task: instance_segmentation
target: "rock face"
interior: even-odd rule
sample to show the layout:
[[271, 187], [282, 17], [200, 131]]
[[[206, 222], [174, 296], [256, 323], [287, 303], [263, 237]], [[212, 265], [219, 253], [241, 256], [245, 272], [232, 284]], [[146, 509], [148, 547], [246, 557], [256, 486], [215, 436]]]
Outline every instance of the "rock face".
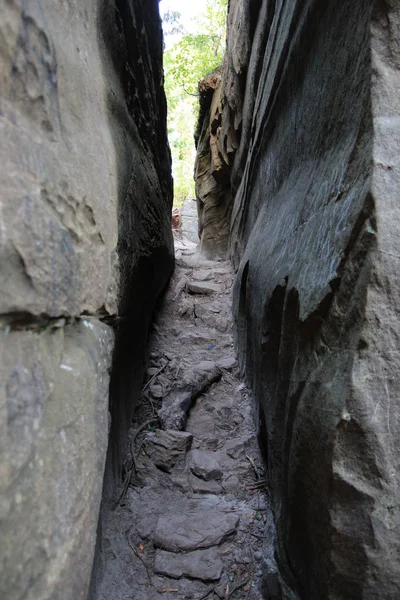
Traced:
[[[162, 41], [157, 1], [142, 3], [132, 0], [90, 0], [83, 2], [42, 0], [35, 2], [9, 0], [0, 7], [0, 157], [1, 161], [0, 268], [1, 287], [0, 298], [1, 347], [0, 444], [0, 596], [5, 599], [85, 599], [92, 565], [111, 413], [111, 441], [109, 445], [106, 492], [109, 496], [120, 471], [120, 460], [134, 404], [134, 394], [141, 382], [147, 327], [156, 298], [164, 286], [174, 263], [170, 225], [171, 184], [169, 151], [166, 140], [166, 110], [162, 82]], [[111, 403], [109, 408], [109, 375], [115, 335], [109, 323], [121, 322], [116, 335]], [[129, 349], [125, 362], [120, 357]]]
[[1, 399], [1, 478], [0, 482], [1, 504], [1, 564], [0, 587], [2, 598], [59, 598], [66, 597], [84, 598], [92, 563], [108, 433], [108, 391], [110, 360], [114, 339], [110, 328], [97, 321], [83, 320], [58, 328], [1, 332], [1, 379], [3, 383]]
[[206, 258], [225, 258], [228, 252], [229, 230], [229, 220], [231, 209], [232, 199], [229, 180], [229, 161], [228, 152], [231, 153], [233, 149], [219, 144], [222, 109], [220, 96], [221, 92], [221, 78], [220, 69], [212, 73], [199, 84], [200, 112], [198, 127], [195, 138], [197, 151], [194, 170], [196, 198], [198, 210], [198, 232], [200, 240], [200, 250]]
[[[218, 126], [210, 140], [210, 115], [206, 113], [201, 128], [199, 164], [207, 149], [226, 162], [226, 147], [237, 148], [229, 157], [230, 187], [234, 198], [230, 228], [231, 257], [237, 269], [234, 297], [237, 345], [241, 368], [255, 391], [260, 405], [260, 439], [266, 454], [275, 513], [277, 563], [265, 561], [266, 597], [321, 599], [397, 598], [400, 591], [400, 525], [399, 468], [400, 414], [398, 405], [399, 337], [398, 315], [400, 294], [398, 274], [400, 167], [400, 53], [400, 7], [398, 2], [362, 0], [338, 3], [330, 0], [231, 1], [229, 6], [227, 52], [220, 86], [208, 106], [219, 106]], [[211, 223], [215, 208], [206, 201]], [[202, 185], [202, 169], [198, 169], [198, 187]], [[275, 535], [269, 525], [269, 544]], [[207, 222], [201, 235], [207, 238]]]

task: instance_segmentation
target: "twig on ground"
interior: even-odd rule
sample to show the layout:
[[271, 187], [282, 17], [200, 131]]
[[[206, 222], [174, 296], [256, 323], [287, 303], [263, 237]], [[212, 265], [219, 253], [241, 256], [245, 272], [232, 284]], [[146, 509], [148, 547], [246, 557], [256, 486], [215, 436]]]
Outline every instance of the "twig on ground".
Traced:
[[136, 431], [134, 435], [131, 443], [134, 445], [139, 434], [150, 425], [151, 425], [159, 421], [159, 417], [153, 417], [145, 422], [141, 425], [139, 427]]
[[167, 361], [151, 378], [145, 385], [143, 388], [141, 393], [143, 394], [148, 388], [157, 376], [165, 369], [168, 364], [168, 359], [166, 359]]
[[244, 580], [240, 582], [230, 591], [226, 594], [224, 600], [228, 600], [232, 597], [234, 593], [245, 586], [249, 581], [248, 577], [247, 579]]
[[246, 454], [246, 459], [249, 461], [252, 466], [256, 476], [257, 481], [258, 480], [260, 479], [260, 475], [253, 459], [247, 455]]
[[148, 455], [145, 449], [144, 445], [144, 441], [142, 441], [137, 452], [136, 456], [140, 456], [141, 453], [146, 455], [147, 457]]
[[142, 392], [142, 396], [148, 400], [151, 406], [151, 408], [154, 416], [155, 414], [156, 416], [156, 410], [154, 406], [153, 400], [152, 399], [147, 391], [143, 391], [145, 392]]
[[143, 423], [136, 431], [132, 439], [131, 444], [131, 456], [132, 460], [130, 468], [128, 469], [121, 493], [120, 494], [116, 503], [115, 508], [123, 502], [131, 480], [133, 469], [137, 473], [136, 455], [135, 448], [135, 444], [136, 440], [139, 435], [147, 426], [152, 424], [158, 421], [158, 417], [155, 417]]
[[127, 474], [124, 482], [123, 487], [119, 496], [116, 503], [115, 504], [114, 509], [123, 502], [125, 496], [131, 480], [133, 468], [133, 465], [129, 470]]
[[251, 484], [250, 490], [255, 491], [257, 491], [264, 490], [268, 482], [268, 480], [266, 479], [260, 479], [254, 483]]
[[260, 540], [264, 541], [265, 537], [261, 535], [256, 534], [252, 532], [250, 532], [250, 535]]
[[141, 556], [133, 546], [128, 542], [129, 545], [132, 550], [137, 558], [141, 561], [144, 566], [145, 567], [149, 582], [150, 585], [153, 585], [149, 568], [147, 564]]
[[189, 281], [187, 276], [185, 274], [181, 279], [176, 286], [174, 295], [173, 300], [175, 302], [186, 287], [186, 285], [188, 282]]
[[198, 600], [206, 600], [212, 592], [213, 594], [215, 590], [215, 587], [210, 588], [205, 594], [197, 599]]

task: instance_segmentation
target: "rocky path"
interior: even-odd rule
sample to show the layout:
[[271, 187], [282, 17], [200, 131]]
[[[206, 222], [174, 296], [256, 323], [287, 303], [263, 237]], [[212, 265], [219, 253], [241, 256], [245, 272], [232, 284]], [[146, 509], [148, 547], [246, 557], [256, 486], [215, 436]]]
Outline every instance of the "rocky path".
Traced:
[[148, 376], [131, 434], [131, 452], [126, 461], [126, 481], [130, 481], [103, 532], [106, 559], [105, 574], [98, 596], [101, 600], [240, 599], [254, 600], [262, 598], [261, 587], [262, 539], [269, 513], [261, 458], [258, 449], [251, 396], [238, 377], [233, 345], [230, 295], [232, 276], [229, 263], [205, 261], [195, 255], [195, 246], [186, 240], [177, 243], [177, 267], [152, 332]]

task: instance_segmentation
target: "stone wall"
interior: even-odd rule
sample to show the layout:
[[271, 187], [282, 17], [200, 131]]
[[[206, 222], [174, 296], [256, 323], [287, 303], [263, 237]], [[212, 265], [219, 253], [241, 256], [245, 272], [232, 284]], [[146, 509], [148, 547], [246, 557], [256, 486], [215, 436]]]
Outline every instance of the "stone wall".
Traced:
[[[138, 0], [63, 0], [9, 0], [0, 6], [0, 195], [0, 326], [1, 330], [0, 463], [0, 596], [5, 599], [85, 599], [92, 565], [109, 431], [111, 427], [106, 484], [109, 497], [120, 476], [120, 464], [136, 396], [142, 377], [148, 323], [158, 294], [163, 290], [174, 263], [170, 225], [171, 190], [170, 159], [166, 139], [166, 109], [162, 81], [162, 40], [157, 0], [142, 3]], [[109, 415], [109, 376], [115, 339], [112, 397]]]
[[231, 255], [237, 271], [234, 295], [237, 346], [241, 368], [255, 391], [260, 408], [260, 440], [265, 453], [276, 524], [269, 527], [267, 545], [275, 535], [276, 560], [264, 560], [266, 595], [272, 598], [334, 599], [397, 598], [400, 590], [399, 560], [400, 552], [399, 460], [400, 424], [398, 398], [400, 285], [397, 271], [400, 252], [398, 235], [400, 183], [400, 108], [398, 91], [400, 83], [400, 7], [397, 1], [346, 0], [340, 3], [329, 0], [231, 0], [229, 8], [227, 53], [219, 98], [222, 113], [216, 142], [221, 154], [230, 140], [238, 140], [236, 153], [229, 158], [234, 199], [230, 228]]

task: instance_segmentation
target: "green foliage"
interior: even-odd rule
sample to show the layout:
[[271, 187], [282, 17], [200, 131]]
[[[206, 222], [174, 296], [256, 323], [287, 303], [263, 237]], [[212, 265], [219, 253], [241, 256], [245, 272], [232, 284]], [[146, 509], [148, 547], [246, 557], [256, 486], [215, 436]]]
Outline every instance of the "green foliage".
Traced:
[[[226, 13], [228, 0], [208, 0], [203, 14], [197, 19], [198, 33], [183, 33], [175, 43], [164, 52], [165, 87], [168, 105], [168, 131], [173, 161], [174, 191], [174, 203], [181, 203], [186, 197], [194, 197], [193, 169], [195, 152], [193, 136], [198, 112], [198, 82], [209, 73], [222, 64], [225, 41]], [[183, 29], [179, 23], [180, 15], [170, 11], [163, 16], [164, 34], [176, 36]]]
[[164, 59], [164, 63], [166, 79], [166, 90], [171, 91], [178, 88], [187, 94], [197, 95], [198, 81], [217, 67], [221, 65], [223, 57], [221, 38], [214, 35], [201, 33], [199, 34], [187, 34], [170, 49], [165, 52]]

